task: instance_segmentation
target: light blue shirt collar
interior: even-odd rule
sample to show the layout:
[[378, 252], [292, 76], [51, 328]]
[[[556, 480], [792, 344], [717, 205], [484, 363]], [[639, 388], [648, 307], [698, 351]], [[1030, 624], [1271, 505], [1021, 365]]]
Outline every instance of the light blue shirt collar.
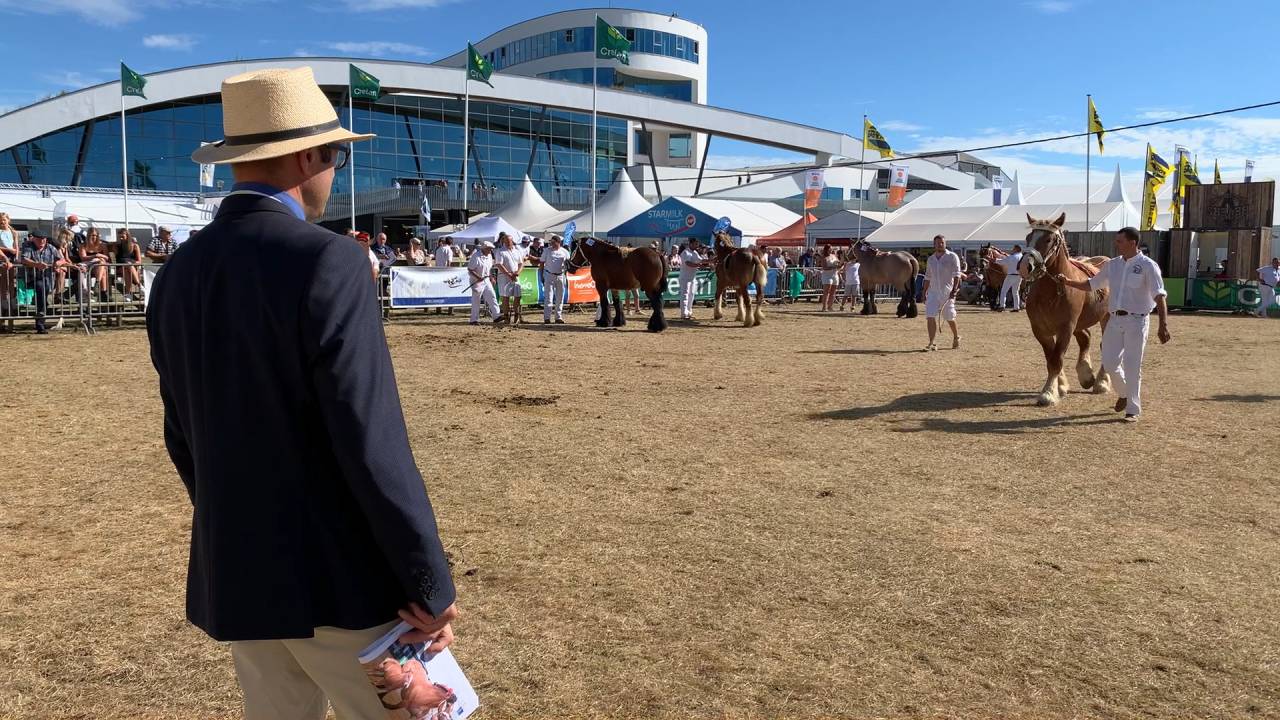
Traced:
[[228, 197], [239, 194], [250, 194], [259, 195], [271, 198], [281, 203], [296, 217], [301, 220], [306, 220], [304, 209], [292, 196], [281, 190], [266, 184], [253, 182], [240, 182], [233, 185]]

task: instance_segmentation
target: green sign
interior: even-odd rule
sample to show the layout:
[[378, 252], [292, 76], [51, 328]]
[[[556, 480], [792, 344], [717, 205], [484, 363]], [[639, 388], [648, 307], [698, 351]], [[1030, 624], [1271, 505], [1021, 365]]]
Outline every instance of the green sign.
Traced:
[[1256, 283], [1222, 279], [1188, 279], [1184, 307], [1239, 311], [1254, 311], [1260, 303], [1260, 292]]
[[349, 85], [351, 98], [375, 101], [380, 100], [381, 92], [379, 79], [364, 71], [353, 64], [349, 64]]
[[538, 268], [526, 267], [519, 274], [518, 279], [521, 289], [521, 305], [535, 305], [539, 303], [539, 295]]
[[629, 65], [629, 54], [632, 45], [619, 30], [597, 16], [595, 39], [596, 49], [596, 58], [604, 60], [616, 60], [625, 65]]
[[[714, 271], [699, 271], [694, 278], [694, 301], [709, 300], [714, 299], [716, 288], [715, 275]], [[666, 291], [664, 293], [664, 300], [678, 302], [680, 295], [680, 271], [668, 272]]]
[[121, 94], [124, 96], [133, 96], [145, 98], [144, 90], [147, 80], [142, 76], [121, 63]]
[[493, 66], [489, 61], [479, 54], [477, 50], [468, 42], [467, 52], [468, 54], [468, 79], [483, 82], [491, 87], [493, 87], [489, 79], [493, 71]]

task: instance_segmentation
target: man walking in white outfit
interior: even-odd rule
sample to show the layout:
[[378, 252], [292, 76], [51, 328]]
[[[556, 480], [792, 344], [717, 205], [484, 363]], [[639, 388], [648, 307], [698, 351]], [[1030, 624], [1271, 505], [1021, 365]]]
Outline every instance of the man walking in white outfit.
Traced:
[[563, 307], [568, 285], [566, 271], [570, 254], [563, 246], [563, 239], [558, 235], [553, 235], [548, 246], [542, 250], [540, 257], [543, 280], [543, 308], [544, 324], [550, 324], [554, 315], [555, 324], [563, 324]]
[[996, 309], [1000, 312], [1004, 311], [1006, 298], [1011, 291], [1013, 295], [1012, 312], [1019, 312], [1021, 308], [1021, 300], [1020, 293], [1022, 278], [1018, 270], [1019, 264], [1023, 256], [1021, 245], [1014, 245], [1012, 253], [1007, 256], [996, 261], [1005, 271], [1005, 278], [1002, 285]]
[[1258, 317], [1266, 318], [1268, 309], [1276, 303], [1276, 290], [1280, 277], [1280, 258], [1273, 258], [1270, 264], [1259, 268], [1256, 272], [1260, 285], [1260, 304], [1256, 313]]
[[1120, 255], [1109, 260], [1094, 277], [1080, 281], [1072, 281], [1059, 274], [1056, 279], [1067, 286], [1086, 291], [1109, 289], [1108, 305], [1110, 317], [1103, 335], [1101, 351], [1103, 369], [1110, 373], [1112, 384], [1120, 396], [1115, 405], [1116, 412], [1125, 411], [1125, 422], [1135, 422], [1140, 414], [1141, 365], [1149, 329], [1149, 316], [1153, 309], [1158, 311], [1159, 324], [1158, 337], [1162, 345], [1172, 339], [1167, 327], [1166, 293], [1159, 265], [1138, 250], [1139, 232], [1130, 226], [1117, 232], [1115, 246]]
[[959, 257], [954, 252], [947, 250], [945, 236], [938, 235], [933, 238], [934, 252], [928, 259], [924, 287], [929, 345], [923, 350], [932, 351], [937, 349], [935, 339], [938, 329], [938, 317], [948, 321], [953, 337], [953, 349], [960, 347], [960, 339], [956, 318], [955, 298], [958, 293], [963, 272]]
[[703, 268], [705, 262], [699, 251], [700, 241], [696, 238], [692, 238], [684, 250], [680, 253], [679, 296], [679, 307], [681, 320], [692, 320], [692, 310], [696, 289], [696, 276], [698, 271]]
[[480, 308], [482, 303], [486, 306], [494, 324], [501, 324], [505, 319], [500, 313], [491, 278], [493, 267], [493, 242], [485, 240], [481, 243], [479, 249], [471, 254], [467, 264], [471, 288], [471, 307], [470, 324], [477, 325], [479, 321]]

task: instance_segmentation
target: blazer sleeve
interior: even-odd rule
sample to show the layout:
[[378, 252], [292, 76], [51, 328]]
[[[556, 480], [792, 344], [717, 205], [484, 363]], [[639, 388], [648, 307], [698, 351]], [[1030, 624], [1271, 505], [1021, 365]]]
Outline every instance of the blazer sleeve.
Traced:
[[339, 466], [384, 555], [410, 599], [437, 616], [454, 602], [455, 590], [428, 495], [410, 448], [398, 391], [380, 317], [374, 286], [369, 280], [369, 263], [359, 245], [336, 237], [320, 253], [314, 275], [302, 301], [301, 331], [314, 390]]

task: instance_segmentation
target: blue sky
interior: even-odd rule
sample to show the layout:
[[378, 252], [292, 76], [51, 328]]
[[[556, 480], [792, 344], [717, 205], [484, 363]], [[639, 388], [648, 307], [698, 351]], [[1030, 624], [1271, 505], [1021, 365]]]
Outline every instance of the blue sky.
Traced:
[[[1107, 127], [1280, 99], [1280, 85], [1265, 47], [1270, 34], [1280, 27], [1280, 3], [1263, 0], [1150, 0], [917, 0], [913, 2], [749, 2], [722, 0], [630, 1], [618, 5], [677, 13], [708, 28], [710, 104], [857, 134], [865, 111], [899, 151], [974, 147], [1083, 130], [1086, 93], [1092, 93]], [[557, 10], [603, 4], [530, 0], [329, 0], [310, 2], [227, 0], [0, 0], [6, 82], [0, 89], [0, 109], [19, 106], [57, 92], [117, 78], [116, 63], [121, 56], [140, 73], [219, 60], [308, 54], [433, 61], [512, 23]], [[1258, 159], [1257, 177], [1280, 176], [1280, 106], [1247, 113], [1109, 135], [1105, 158], [1094, 157], [1097, 182], [1105, 182], [1118, 161], [1129, 175], [1140, 173], [1145, 144], [1150, 141], [1167, 159], [1178, 142], [1200, 154], [1201, 174], [1207, 179], [1217, 156], [1228, 180], [1239, 177], [1246, 157]], [[1083, 176], [1083, 140], [1027, 148], [980, 153], [1033, 183], [1079, 182]], [[711, 157], [717, 167], [798, 158], [763, 147], [714, 140]]]

